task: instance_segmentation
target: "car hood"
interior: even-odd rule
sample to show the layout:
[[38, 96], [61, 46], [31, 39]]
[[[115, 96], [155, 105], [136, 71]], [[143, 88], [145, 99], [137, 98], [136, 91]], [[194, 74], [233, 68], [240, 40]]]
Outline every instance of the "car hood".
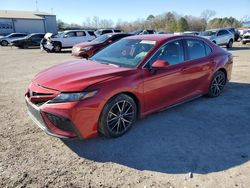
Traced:
[[213, 36], [202, 36], [202, 37], [207, 39], [210, 40], [215, 37]]
[[76, 47], [82, 48], [91, 46], [100, 44], [102, 43], [96, 42], [84, 42], [80, 43], [73, 46]]
[[107, 80], [119, 75], [130, 72], [133, 69], [127, 68], [115, 67], [115, 66], [97, 63], [92, 61], [86, 60], [76, 60], [60, 64], [47, 69], [37, 74], [32, 81], [34, 83], [50, 89], [57, 90], [63, 92], [68, 92], [83, 91], [87, 87], [94, 84], [102, 81]]

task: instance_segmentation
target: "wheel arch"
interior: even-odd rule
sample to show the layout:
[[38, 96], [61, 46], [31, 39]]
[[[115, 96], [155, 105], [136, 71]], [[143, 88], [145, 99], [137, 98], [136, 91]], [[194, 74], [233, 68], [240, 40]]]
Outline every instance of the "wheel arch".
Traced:
[[218, 71], [222, 71], [225, 75], [226, 76], [226, 80], [228, 80], [227, 74], [227, 70], [224, 68], [223, 67], [219, 68], [216, 72]]
[[140, 117], [141, 109], [141, 103], [137, 95], [132, 92], [128, 91], [123, 91], [118, 93], [117, 93], [110, 97], [107, 101], [109, 101], [116, 97], [117, 96], [121, 94], [124, 94], [130, 97], [135, 101], [137, 108], [137, 118]]

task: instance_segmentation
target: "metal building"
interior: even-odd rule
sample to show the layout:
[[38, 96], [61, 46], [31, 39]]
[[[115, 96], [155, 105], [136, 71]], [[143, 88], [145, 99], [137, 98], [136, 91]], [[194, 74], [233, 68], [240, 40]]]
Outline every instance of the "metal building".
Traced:
[[56, 15], [43, 12], [18, 11], [8, 10], [0, 10], [0, 34], [7, 34], [16, 32], [21, 33], [47, 33], [45, 32], [57, 33], [57, 30]]

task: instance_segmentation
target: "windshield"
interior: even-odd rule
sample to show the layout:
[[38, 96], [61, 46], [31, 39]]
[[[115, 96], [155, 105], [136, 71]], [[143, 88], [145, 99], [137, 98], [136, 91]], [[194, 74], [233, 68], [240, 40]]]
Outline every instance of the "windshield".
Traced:
[[114, 43], [100, 51], [91, 58], [89, 59], [100, 63], [107, 64], [111, 64], [123, 67], [134, 67], [138, 65], [155, 45], [156, 41], [149, 40], [133, 39], [122, 39], [115, 43]]
[[211, 36], [216, 35], [217, 31], [207, 31], [203, 32], [202, 36]]
[[98, 37], [93, 40], [92, 41], [92, 42], [99, 43], [103, 43], [104, 42], [112, 36], [112, 35], [105, 34], [103, 35], [102, 35]]

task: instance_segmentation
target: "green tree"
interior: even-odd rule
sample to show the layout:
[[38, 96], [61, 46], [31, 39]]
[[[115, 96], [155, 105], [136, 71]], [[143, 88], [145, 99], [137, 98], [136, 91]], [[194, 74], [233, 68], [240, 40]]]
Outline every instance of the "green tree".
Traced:
[[154, 19], [156, 17], [154, 15], [150, 14], [147, 18], [148, 21], [150, 21]]
[[169, 12], [165, 14], [165, 16], [164, 20], [161, 21], [165, 21], [166, 25], [165, 23], [165, 30], [168, 32], [175, 32], [177, 28], [177, 23], [175, 15], [171, 12]]
[[183, 32], [188, 30], [188, 24], [187, 20], [183, 17], [182, 17], [178, 20], [177, 25], [177, 31], [179, 32]]

